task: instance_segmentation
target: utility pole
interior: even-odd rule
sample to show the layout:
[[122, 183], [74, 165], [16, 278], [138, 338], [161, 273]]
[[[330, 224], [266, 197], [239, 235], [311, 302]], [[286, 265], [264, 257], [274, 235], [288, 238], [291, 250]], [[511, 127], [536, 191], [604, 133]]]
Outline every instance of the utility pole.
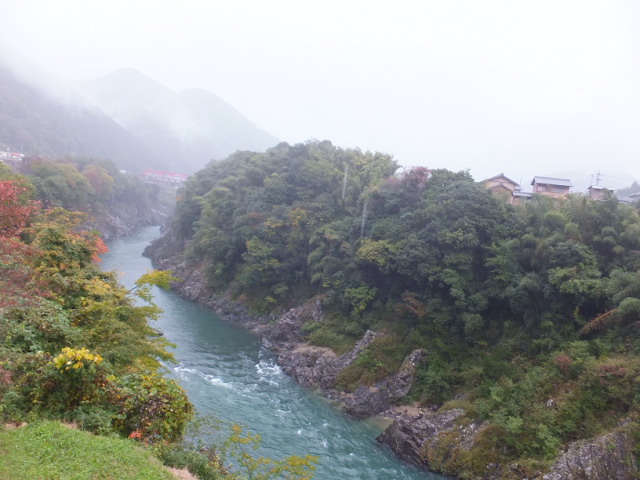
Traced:
[[599, 186], [600, 178], [602, 175], [598, 170], [598, 173], [596, 175], [596, 186]]

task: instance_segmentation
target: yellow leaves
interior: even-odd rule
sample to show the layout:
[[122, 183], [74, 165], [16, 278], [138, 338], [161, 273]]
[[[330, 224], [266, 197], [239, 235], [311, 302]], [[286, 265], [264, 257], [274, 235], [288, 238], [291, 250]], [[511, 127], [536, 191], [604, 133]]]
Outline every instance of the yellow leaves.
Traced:
[[237, 466], [244, 470], [249, 478], [256, 480], [266, 480], [280, 478], [286, 480], [308, 480], [312, 478], [318, 458], [309, 454], [303, 457], [295, 455], [287, 457], [282, 460], [275, 460], [268, 457], [252, 455], [245, 449], [247, 445], [254, 450], [258, 448], [261, 442], [261, 435], [244, 432], [241, 426], [234, 423], [231, 427], [231, 434], [224, 445], [224, 450], [237, 461]]
[[151, 289], [152, 285], [166, 290], [170, 288], [171, 284], [179, 280], [179, 279], [173, 276], [171, 271], [165, 270], [152, 270], [142, 275], [135, 283], [135, 287], [129, 290], [129, 292], [134, 292], [137, 296], [146, 301], [151, 302], [152, 298]]
[[376, 240], [364, 239], [361, 244], [356, 253], [356, 260], [360, 262], [373, 264], [381, 268], [386, 266], [393, 261], [398, 252], [398, 247], [387, 240]]
[[179, 279], [173, 276], [171, 271], [165, 270], [153, 270], [144, 274], [135, 282], [138, 287], [145, 285], [154, 285], [160, 288], [165, 289], [170, 288], [171, 283], [178, 281]]
[[112, 286], [108, 283], [98, 277], [94, 277], [89, 280], [85, 286], [85, 290], [90, 294], [97, 296], [104, 296], [112, 292]]
[[103, 359], [100, 355], [91, 353], [87, 348], [76, 349], [68, 347], [64, 347], [59, 355], [52, 360], [52, 362], [60, 372], [67, 371], [72, 369], [77, 370], [85, 366], [85, 362], [97, 365], [101, 363]]
[[290, 224], [293, 228], [299, 228], [300, 224], [306, 221], [308, 217], [308, 213], [305, 209], [299, 208], [294, 208], [289, 211], [288, 215], [288, 219]]

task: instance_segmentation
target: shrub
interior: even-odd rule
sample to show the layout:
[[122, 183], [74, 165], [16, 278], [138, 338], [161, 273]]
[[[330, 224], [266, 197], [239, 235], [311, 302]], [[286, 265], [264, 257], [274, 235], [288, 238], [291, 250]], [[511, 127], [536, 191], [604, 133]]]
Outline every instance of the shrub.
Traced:
[[123, 434], [149, 442], [154, 443], [160, 441], [175, 441], [181, 438], [193, 413], [193, 406], [188, 400], [186, 394], [174, 381], [153, 373], [137, 374], [127, 376], [118, 382], [119, 391], [118, 398], [121, 407], [117, 422], [117, 426]]
[[197, 476], [199, 480], [220, 480], [227, 478], [218, 458], [214, 451], [205, 449], [199, 451], [191, 450], [181, 445], [158, 445], [155, 450], [155, 454], [164, 465], [175, 468], [186, 469], [191, 473]]

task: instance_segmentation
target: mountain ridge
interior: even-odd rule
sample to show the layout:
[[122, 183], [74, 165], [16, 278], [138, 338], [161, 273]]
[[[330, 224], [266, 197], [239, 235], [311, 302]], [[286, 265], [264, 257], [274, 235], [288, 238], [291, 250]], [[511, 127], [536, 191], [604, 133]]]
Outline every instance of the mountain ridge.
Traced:
[[76, 84], [79, 91], [143, 143], [155, 149], [156, 155], [171, 165], [186, 167], [192, 172], [199, 169], [210, 160], [223, 158], [237, 150], [263, 150], [278, 143], [278, 139], [256, 125], [221, 98], [208, 90], [200, 88], [191, 88], [176, 92], [136, 70], [128, 68], [116, 71], [95, 80]]
[[41, 90], [32, 83], [28, 83], [17, 73], [8, 67], [0, 64], [0, 143], [19, 150], [24, 154], [57, 157], [68, 155], [90, 156], [117, 159], [120, 164], [152, 160], [152, 154], [128, 132], [105, 114], [79, 102], [68, 102], [72, 95], [68, 92], [58, 98], [52, 91], [46, 92]]
[[56, 158], [67, 156], [84, 156], [110, 159], [120, 167], [135, 172], [150, 169], [169, 170], [189, 174], [201, 169], [212, 159], [221, 159], [238, 150], [264, 150], [278, 143], [278, 139], [266, 131], [259, 128], [230, 104], [213, 93], [201, 88], [191, 88], [177, 93], [157, 81], [133, 69], [120, 69], [96, 80], [74, 84], [74, 88], [68, 87], [37, 67], [21, 68], [0, 59], [0, 146], [17, 150], [21, 153]]

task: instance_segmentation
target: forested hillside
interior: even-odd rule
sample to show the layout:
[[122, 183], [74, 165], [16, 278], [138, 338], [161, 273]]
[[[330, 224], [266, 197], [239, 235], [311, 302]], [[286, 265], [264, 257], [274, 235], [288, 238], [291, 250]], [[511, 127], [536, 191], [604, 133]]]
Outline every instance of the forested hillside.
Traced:
[[[134, 169], [134, 165], [153, 165], [153, 152], [104, 113], [83, 103], [79, 97], [75, 98], [67, 91], [67, 96], [49, 94], [31, 85], [0, 62], [0, 142], [28, 155], [40, 155], [56, 158], [63, 155], [81, 155], [102, 157], [117, 160], [120, 166], [130, 165], [129, 169]], [[50, 81], [52, 91], [54, 81], [39, 76], [39, 82]]]
[[29, 74], [16, 72], [0, 58], [0, 146], [26, 155], [59, 158], [65, 156], [78, 156], [107, 158], [120, 167], [136, 174], [148, 168], [188, 174], [201, 168], [211, 159], [224, 157], [237, 150], [266, 148], [276, 143], [278, 139], [255, 125], [232, 106], [214, 94], [202, 89], [189, 89], [178, 93], [134, 70], [123, 69], [96, 80], [76, 85], [82, 95], [35, 68]]
[[[136, 176], [121, 173], [111, 161], [87, 157], [68, 157], [57, 160], [40, 157], [26, 157], [16, 169], [28, 179], [28, 185], [35, 199], [39, 200], [45, 208], [60, 207], [73, 211], [82, 211], [89, 214], [87, 224], [99, 230], [104, 239], [129, 233], [142, 225], [160, 225], [172, 211], [175, 201], [175, 192], [173, 188], [142, 183]], [[14, 173], [7, 165], [0, 163], [0, 179], [13, 177]]]
[[211, 288], [229, 293], [258, 312], [278, 312], [319, 295], [328, 314], [326, 322], [306, 324], [308, 342], [344, 352], [369, 329], [387, 332], [368, 347], [348, 370], [340, 375], [335, 386], [348, 391], [388, 375], [413, 348], [425, 348], [426, 356], [407, 400], [441, 408], [464, 407], [467, 422], [478, 419], [487, 422], [480, 439], [465, 458], [443, 458], [432, 462], [440, 471], [477, 479], [488, 463], [523, 462], [534, 470], [543, 467], [569, 442], [623, 427], [638, 437], [637, 413], [640, 400], [640, 216], [637, 206], [619, 204], [614, 197], [598, 203], [578, 194], [559, 200], [539, 196], [515, 208], [490, 194], [467, 173], [415, 168], [398, 172], [398, 164], [388, 155], [336, 148], [327, 141], [293, 145], [281, 144], [263, 153], [239, 152], [220, 162], [213, 162], [191, 178], [180, 193], [175, 220], [168, 238], [185, 249], [188, 260], [194, 263], [205, 263]]

